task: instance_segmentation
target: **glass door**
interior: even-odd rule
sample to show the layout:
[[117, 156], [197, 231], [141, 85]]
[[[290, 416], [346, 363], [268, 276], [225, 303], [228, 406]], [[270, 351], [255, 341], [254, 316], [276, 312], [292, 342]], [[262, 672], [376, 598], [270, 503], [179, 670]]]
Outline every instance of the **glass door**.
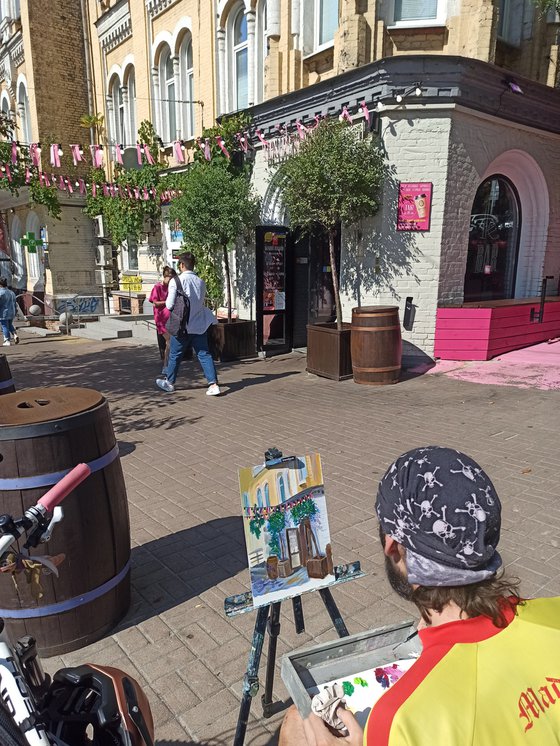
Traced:
[[257, 326], [257, 342], [259, 350], [271, 353], [291, 351], [292, 347], [291, 318], [291, 243], [288, 229], [276, 226], [259, 226], [256, 230], [256, 270], [257, 274], [256, 291]]

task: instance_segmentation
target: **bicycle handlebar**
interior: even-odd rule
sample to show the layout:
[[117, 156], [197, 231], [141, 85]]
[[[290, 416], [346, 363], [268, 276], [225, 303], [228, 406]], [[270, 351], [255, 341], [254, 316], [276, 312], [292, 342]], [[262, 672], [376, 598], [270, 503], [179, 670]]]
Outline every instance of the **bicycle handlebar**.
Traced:
[[91, 469], [87, 464], [81, 463], [76, 466], [44, 495], [38, 500], [37, 505], [41, 506], [48, 512], [52, 512], [53, 509], [64, 500], [67, 495], [73, 490], [91, 474]]
[[34, 530], [40, 525], [43, 517], [50, 512], [66, 498], [68, 494], [72, 491], [91, 474], [91, 469], [87, 464], [81, 463], [76, 466], [45, 494], [38, 501], [36, 505], [27, 509], [24, 516], [28, 521], [28, 528], [26, 529], [18, 523], [16, 531], [11, 531], [0, 536], [0, 556], [6, 552], [13, 542], [27, 530], [31, 528]]

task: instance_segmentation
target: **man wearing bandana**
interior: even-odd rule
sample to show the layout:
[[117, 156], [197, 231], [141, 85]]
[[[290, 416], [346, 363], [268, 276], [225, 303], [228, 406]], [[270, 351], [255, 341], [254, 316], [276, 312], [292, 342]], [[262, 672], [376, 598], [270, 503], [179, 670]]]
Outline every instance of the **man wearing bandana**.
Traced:
[[500, 538], [501, 504], [492, 482], [478, 464], [460, 451], [430, 445], [407, 452], [393, 463], [380, 482], [376, 508], [388, 579], [395, 593], [415, 604], [422, 617], [418, 627], [423, 652], [413, 666], [393, 684], [373, 706], [364, 734], [351, 714], [341, 706], [337, 713], [349, 732], [348, 736], [335, 736], [315, 714], [303, 721], [294, 707], [289, 710], [281, 729], [280, 746], [362, 746], [482, 746], [560, 746], [560, 598], [521, 599], [516, 583], [505, 576], [497, 546]]

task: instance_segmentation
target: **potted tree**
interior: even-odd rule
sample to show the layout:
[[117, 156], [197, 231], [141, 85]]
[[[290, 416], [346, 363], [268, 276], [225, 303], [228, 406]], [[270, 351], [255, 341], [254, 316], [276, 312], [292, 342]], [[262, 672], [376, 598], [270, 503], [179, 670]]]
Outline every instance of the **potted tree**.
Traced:
[[232, 318], [232, 288], [229, 252], [238, 240], [243, 240], [254, 228], [258, 221], [259, 211], [259, 201], [252, 191], [249, 176], [245, 171], [234, 172], [225, 159], [213, 159], [213, 162], [196, 161], [181, 177], [180, 194], [171, 204], [170, 213], [171, 220], [177, 220], [182, 229], [184, 245], [198, 254], [214, 259], [223, 270], [227, 316], [217, 327], [212, 327], [214, 346], [221, 361], [256, 356], [255, 327], [254, 322], [237, 320]]
[[302, 142], [299, 151], [282, 166], [281, 188], [284, 204], [289, 214], [292, 226], [306, 232], [321, 230], [328, 236], [330, 260], [336, 316], [334, 323], [312, 324], [307, 326], [307, 371], [336, 380], [352, 377], [350, 350], [350, 324], [343, 322], [342, 315], [339, 282], [339, 268], [336, 255], [337, 232], [343, 224], [350, 225], [377, 212], [380, 204], [380, 195], [384, 174], [384, 158], [374, 138], [360, 139], [348, 123], [324, 119]]

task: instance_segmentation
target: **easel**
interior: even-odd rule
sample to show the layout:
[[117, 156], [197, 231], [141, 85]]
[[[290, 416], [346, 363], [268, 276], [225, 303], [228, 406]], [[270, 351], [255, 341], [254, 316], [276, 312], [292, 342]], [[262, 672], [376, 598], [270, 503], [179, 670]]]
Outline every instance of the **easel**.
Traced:
[[[280, 632], [280, 618], [281, 602], [275, 602], [257, 608], [257, 615], [247, 669], [244, 677], [241, 701], [233, 746], [243, 746], [252, 702], [259, 689], [258, 675], [265, 638], [267, 631], [269, 637], [268, 654], [264, 693], [261, 698], [264, 718], [272, 717], [275, 709], [272, 698], [277, 647], [277, 642]], [[349, 636], [348, 631], [329, 587], [317, 589], [339, 637]], [[252, 594], [250, 592], [225, 598], [225, 612], [227, 616], [233, 616], [254, 610]], [[333, 585], [346, 582], [364, 576], [359, 562], [334, 567], [335, 580]], [[291, 598], [296, 634], [305, 632], [305, 624], [301, 594]], [[295, 457], [283, 457], [281, 452], [272, 447], [265, 454], [265, 467], [272, 468], [294, 461]]]

